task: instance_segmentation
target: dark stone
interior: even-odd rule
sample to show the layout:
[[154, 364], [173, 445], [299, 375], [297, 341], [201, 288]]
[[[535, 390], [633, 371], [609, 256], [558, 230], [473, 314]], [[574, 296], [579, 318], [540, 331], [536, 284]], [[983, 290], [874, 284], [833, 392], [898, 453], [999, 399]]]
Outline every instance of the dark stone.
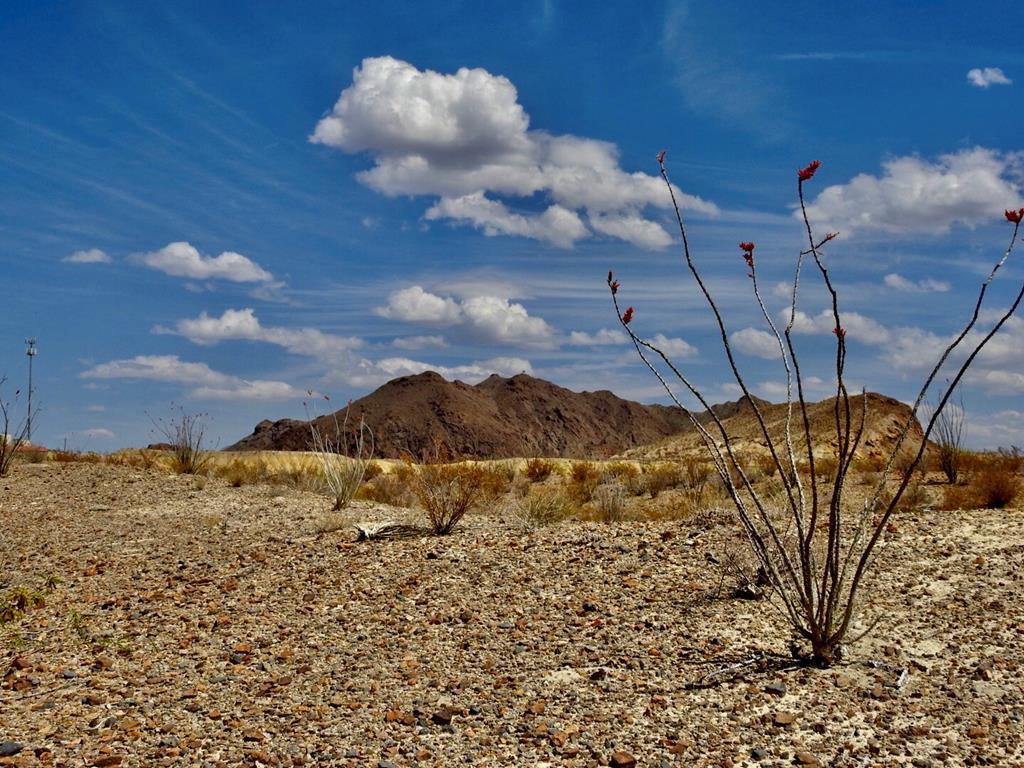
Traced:
[[782, 681], [776, 681], [765, 686], [764, 691], [767, 693], [778, 696], [784, 696], [787, 692], [787, 686]]
[[0, 743], [0, 757], [10, 757], [18, 754], [24, 749], [22, 744], [15, 742], [8, 741]]

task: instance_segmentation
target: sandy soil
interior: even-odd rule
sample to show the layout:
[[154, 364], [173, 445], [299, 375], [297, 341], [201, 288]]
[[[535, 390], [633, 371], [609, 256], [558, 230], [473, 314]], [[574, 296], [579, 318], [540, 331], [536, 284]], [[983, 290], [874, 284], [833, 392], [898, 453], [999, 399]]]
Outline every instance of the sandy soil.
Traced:
[[[1024, 607], [1024, 518], [1019, 511], [925, 512], [900, 520], [883, 555], [866, 617], [882, 616], [873, 633], [851, 649], [847, 663], [829, 670], [751, 665], [709, 689], [691, 687], [716, 669], [787, 650], [786, 628], [767, 602], [731, 599], [732, 573], [720, 565], [737, 546], [727, 527], [682, 522], [568, 523], [526, 534], [495, 514], [473, 514], [450, 538], [358, 543], [347, 530], [317, 535], [329, 503], [316, 495], [257, 486], [232, 488], [212, 478], [199, 490], [195, 479], [102, 464], [21, 465], [0, 487], [0, 593], [22, 585], [45, 592], [45, 604], [2, 626], [0, 636], [0, 765], [109, 766], [189, 765], [518, 766], [719, 766], [1024, 765]], [[357, 504], [354, 518], [392, 519], [394, 510]]]

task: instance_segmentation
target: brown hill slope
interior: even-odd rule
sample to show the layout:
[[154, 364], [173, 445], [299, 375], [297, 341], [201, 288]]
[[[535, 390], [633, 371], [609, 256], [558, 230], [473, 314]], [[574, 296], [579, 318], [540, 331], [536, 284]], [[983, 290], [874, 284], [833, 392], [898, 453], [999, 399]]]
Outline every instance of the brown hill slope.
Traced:
[[[577, 393], [523, 373], [508, 379], [494, 375], [474, 386], [457, 381], [449, 382], [435, 372], [391, 380], [366, 397], [352, 403], [350, 419], [364, 418], [375, 434], [377, 457], [422, 456], [438, 438], [456, 455], [471, 457], [593, 457], [612, 454], [653, 442], [687, 428], [686, 419], [678, 408], [629, 402], [607, 391]], [[227, 450], [308, 450], [311, 436], [306, 421], [262, 421], [251, 434]], [[335, 415], [339, 422], [345, 417], [343, 411], [316, 419], [317, 429], [335, 439]]]
[[[866, 400], [865, 428], [861, 446], [857, 452], [860, 457], [888, 457], [900, 431], [911, 416], [910, 407], [899, 401], [876, 393], [850, 397], [851, 412], [855, 423], [859, 423]], [[767, 449], [761, 429], [748, 402], [714, 406], [735, 446], [742, 453], [765, 453]], [[835, 455], [837, 443], [834, 412], [835, 397], [808, 405], [808, 417], [816, 456]], [[638, 459], [669, 459], [704, 450], [702, 440], [695, 430], [691, 429], [652, 444], [625, 451], [624, 457]], [[785, 444], [786, 405], [757, 401], [773, 441], [778, 447]], [[798, 406], [794, 403], [791, 430], [796, 447], [804, 446], [802, 419]], [[915, 419], [905, 444], [907, 449], [919, 447], [924, 432]], [[706, 416], [701, 418], [712, 435], [718, 436], [717, 429]]]

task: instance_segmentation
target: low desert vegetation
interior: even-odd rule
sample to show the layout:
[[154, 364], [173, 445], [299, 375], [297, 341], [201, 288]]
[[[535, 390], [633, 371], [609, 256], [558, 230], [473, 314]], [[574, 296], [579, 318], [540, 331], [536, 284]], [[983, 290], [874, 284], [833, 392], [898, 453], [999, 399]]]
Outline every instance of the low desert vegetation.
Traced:
[[209, 415], [202, 413], [190, 413], [180, 406], [172, 406], [170, 417], [150, 417], [155, 430], [170, 447], [172, 471], [181, 474], [198, 475], [204, 473], [210, 458], [205, 442], [206, 424]]
[[[982, 311], [988, 289], [1016, 245], [1024, 210], [1006, 210], [1005, 217], [1013, 226], [1008, 245], [981, 286], [967, 322], [940, 355], [924, 381], [880, 471], [876, 484], [857, 495], [845, 492], [864, 439], [868, 399], [862, 391], [858, 409], [846, 385], [847, 331], [838, 291], [825, 260], [825, 252], [838, 233], [815, 234], [805, 208], [804, 190], [822, 166], [816, 159], [796, 173], [797, 206], [807, 238], [797, 256], [782, 328], [764, 302], [759, 286], [755, 242], [738, 243], [744, 269], [765, 330], [777, 348], [779, 367], [786, 377], [786, 416], [783, 435], [771, 431], [757, 400], [753, 398], [732, 349], [729, 326], [694, 257], [683, 216], [661, 152], [656, 159], [673, 206], [681, 240], [683, 262], [719, 330], [724, 359], [734, 381], [750, 407], [775, 472], [766, 472], [763, 459], [754, 467], [747, 466], [734, 437], [701, 391], [655, 342], [654, 328], [645, 338], [636, 330], [642, 322], [634, 307], [620, 306], [620, 283], [610, 271], [607, 282], [615, 314], [641, 360], [662, 385], [670, 399], [686, 414], [719, 478], [775, 603], [795, 636], [794, 653], [811, 663], [826, 667], [841, 660], [863, 597], [860, 593], [894, 518], [914, 496], [929, 439], [944, 432], [941, 421], [951, 398], [976, 357], [1017, 310], [1024, 296], [1024, 282], [1006, 309], [987, 314]], [[800, 297], [812, 277], [828, 298], [833, 326], [834, 404], [831, 422], [834, 456], [816, 456], [800, 359], [793, 341]], [[987, 476], [976, 472], [976, 479], [987, 492], [984, 503], [1005, 503], [1016, 494], [1020, 478], [1005, 471]], [[675, 386], [697, 401], [710, 419], [704, 422], [678, 399]], [[912, 431], [927, 396], [935, 404], [926, 410], [922, 435]], [[761, 479], [778, 475], [779, 483], [761, 483]], [[983, 316], [988, 329], [975, 329]], [[945, 435], [955, 442], [958, 434]]]
[[543, 482], [549, 478], [556, 469], [555, 465], [550, 460], [539, 458], [533, 458], [528, 460], [525, 466], [524, 471], [525, 476], [533, 483], [538, 483]]

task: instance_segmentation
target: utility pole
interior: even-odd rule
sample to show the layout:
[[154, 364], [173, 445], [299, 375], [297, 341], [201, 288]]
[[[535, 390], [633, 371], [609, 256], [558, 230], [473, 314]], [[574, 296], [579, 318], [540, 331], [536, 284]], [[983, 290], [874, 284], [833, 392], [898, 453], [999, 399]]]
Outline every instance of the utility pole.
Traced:
[[32, 417], [33, 413], [32, 408], [33, 386], [33, 359], [37, 355], [36, 342], [36, 338], [29, 338], [25, 340], [27, 346], [26, 351], [29, 361], [28, 404], [26, 422], [26, 440], [31, 445], [32, 433]]

